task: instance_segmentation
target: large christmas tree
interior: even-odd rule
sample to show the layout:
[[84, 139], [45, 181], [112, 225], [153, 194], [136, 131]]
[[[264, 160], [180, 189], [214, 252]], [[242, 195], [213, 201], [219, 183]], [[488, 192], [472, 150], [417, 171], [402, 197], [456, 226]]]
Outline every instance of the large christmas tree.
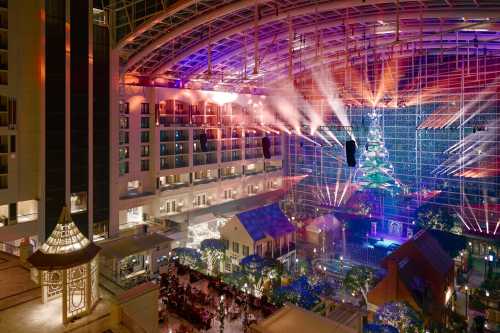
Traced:
[[381, 116], [374, 110], [369, 116], [371, 120], [369, 131], [367, 137], [366, 149], [362, 156], [361, 163], [357, 171], [355, 181], [364, 189], [379, 189], [387, 191], [391, 194], [397, 194], [400, 190], [400, 184], [394, 176], [394, 170], [392, 165], [388, 160], [388, 152], [384, 145], [383, 135], [379, 120]]

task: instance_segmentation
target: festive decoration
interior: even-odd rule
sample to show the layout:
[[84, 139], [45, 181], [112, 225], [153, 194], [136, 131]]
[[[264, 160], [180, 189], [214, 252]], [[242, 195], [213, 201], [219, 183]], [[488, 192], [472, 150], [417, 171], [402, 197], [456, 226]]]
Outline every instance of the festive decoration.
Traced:
[[451, 232], [455, 234], [461, 234], [462, 232], [459, 219], [455, 214], [451, 214], [447, 209], [440, 208], [435, 205], [426, 204], [422, 206], [418, 209], [417, 216], [417, 225], [421, 228], [428, 228]]
[[257, 255], [251, 255], [244, 258], [240, 261], [240, 266], [245, 274], [247, 274], [248, 279], [251, 283], [250, 282], [250, 286], [255, 296], [260, 297], [264, 290], [264, 283], [268, 280], [272, 279], [276, 274], [275, 270], [276, 268], [276, 264], [274, 260], [266, 258], [261, 257]]
[[225, 252], [225, 246], [221, 239], [206, 239], [201, 242], [201, 250], [203, 254], [204, 259], [207, 264], [207, 272], [212, 275], [218, 275], [220, 271], [220, 262], [223, 260]]
[[178, 259], [181, 264], [189, 267], [192, 269], [199, 270], [201, 266], [202, 263], [200, 251], [192, 248], [183, 247], [180, 247], [173, 249], [174, 257], [174, 259]]
[[312, 309], [320, 300], [318, 296], [318, 290], [314, 289], [316, 288], [310, 284], [306, 276], [300, 276], [297, 280], [293, 281], [290, 285], [284, 286], [274, 290], [273, 295], [273, 301], [276, 305], [280, 306], [287, 302], [292, 303], [306, 309]]
[[241, 289], [246, 285], [250, 284], [251, 282], [248, 276], [248, 274], [242, 271], [236, 271], [226, 274], [225, 273], [222, 277], [223, 282], [236, 287], [236, 288]]
[[369, 116], [371, 120], [371, 123], [367, 138], [366, 149], [363, 154], [361, 163], [356, 175], [356, 182], [364, 189], [379, 189], [387, 191], [392, 195], [393, 195], [399, 192], [401, 188], [399, 181], [394, 176], [394, 170], [392, 165], [388, 160], [388, 152], [384, 145], [382, 130], [379, 121], [380, 115], [374, 110]]
[[359, 293], [361, 293], [363, 297], [365, 304], [368, 304], [367, 298], [367, 294], [373, 285], [374, 281], [374, 273], [370, 268], [362, 266], [356, 266], [349, 270], [346, 275], [343, 281], [344, 288], [350, 293], [354, 296]]
[[376, 321], [380, 323], [396, 327], [400, 333], [417, 333], [421, 329], [422, 323], [417, 313], [411, 306], [404, 302], [389, 302], [380, 307], [377, 311], [376, 316]]
[[222, 333], [224, 332], [224, 328], [225, 312], [224, 295], [221, 295], [219, 303], [218, 314], [219, 321], [220, 325], [219, 328], [219, 332]]

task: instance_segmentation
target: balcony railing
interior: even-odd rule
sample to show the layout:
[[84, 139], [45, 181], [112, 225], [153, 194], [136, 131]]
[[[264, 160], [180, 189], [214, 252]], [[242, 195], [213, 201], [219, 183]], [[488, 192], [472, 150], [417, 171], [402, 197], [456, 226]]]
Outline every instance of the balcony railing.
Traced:
[[162, 185], [160, 189], [162, 191], [175, 190], [180, 188], [189, 187], [189, 182], [183, 182], [181, 183], [170, 183]]
[[217, 178], [204, 178], [202, 179], [197, 179], [193, 180], [193, 185], [207, 184], [208, 183], [215, 182], [219, 179]]
[[241, 174], [230, 174], [228, 175], [223, 175], [220, 177], [224, 180], [238, 178], [242, 176]]
[[282, 167], [280, 166], [266, 166], [266, 172], [272, 172], [277, 171], [282, 169]]
[[141, 197], [152, 195], [154, 195], [154, 193], [149, 191], [141, 191], [143, 192], [135, 191], [129, 191], [124, 194], [120, 196], [120, 199], [127, 199]]
[[255, 175], [260, 174], [264, 172], [264, 170], [246, 170], [245, 173], [245, 175]]
[[187, 167], [189, 164], [187, 160], [176, 160], [175, 163], [175, 167], [178, 168]]
[[198, 153], [193, 156], [193, 164], [195, 165], [199, 165], [212, 164], [217, 163], [217, 155], [214, 153]]
[[264, 155], [260, 152], [256, 153], [248, 152], [250, 153], [245, 153], [245, 159], [253, 159], [262, 158], [263, 156]]
[[26, 213], [28, 214], [18, 215], [17, 218], [17, 222], [20, 223], [29, 222], [34, 221], [38, 219], [38, 213]]
[[160, 169], [163, 170], [167, 169], [171, 169], [175, 168], [175, 165], [173, 160], [171, 159], [160, 159]]

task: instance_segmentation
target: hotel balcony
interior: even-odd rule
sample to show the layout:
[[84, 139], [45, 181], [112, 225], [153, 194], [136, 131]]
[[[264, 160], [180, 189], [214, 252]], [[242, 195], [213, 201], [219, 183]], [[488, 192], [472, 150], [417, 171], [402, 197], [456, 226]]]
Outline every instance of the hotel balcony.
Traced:
[[196, 166], [209, 164], [213, 164], [217, 163], [217, 155], [216, 151], [211, 153], [197, 153], [193, 154], [193, 165]]
[[182, 155], [176, 155], [175, 158], [175, 168], [189, 167], [189, 156], [188, 154], [184, 154]]
[[251, 176], [260, 174], [264, 173], [264, 170], [260, 169], [261, 170], [246, 170], [245, 173], [246, 176]]
[[160, 170], [172, 169], [176, 167], [175, 166], [174, 156], [167, 156], [169, 157], [164, 157], [160, 158]]
[[229, 142], [226, 141], [226, 142], [223, 141], [221, 146], [221, 150], [232, 150], [241, 149], [242, 146], [238, 141], [234, 140], [237, 142], [231, 142], [228, 140]]
[[[206, 143], [207, 148], [207, 152], [216, 152], [217, 150], [217, 142], [215, 141], [210, 141]], [[199, 143], [195, 142], [194, 144], [193, 142], [193, 152], [196, 153], [202, 153], [201, 145]]]
[[235, 174], [222, 175], [221, 178], [223, 180], [227, 180], [239, 178], [243, 175], [241, 174], [233, 173]]
[[273, 172], [277, 171], [282, 170], [282, 167], [277, 165], [266, 165], [265, 167], [265, 171], [268, 172]]
[[254, 148], [252, 149], [247, 149], [245, 152], [245, 159], [256, 159], [263, 158], [263, 156], [262, 149], [258, 148]]
[[151, 191], [142, 191], [134, 190], [130, 190], [120, 196], [120, 199], [130, 199], [144, 197], [155, 195], [155, 193]]
[[215, 115], [205, 114], [207, 115], [197, 115], [193, 114], [191, 117], [191, 123], [196, 126], [204, 126], [202, 125], [217, 126], [218, 124], [218, 117]]
[[168, 144], [160, 144], [160, 156], [164, 156], [175, 155], [176, 153], [173, 142]]
[[193, 185], [198, 185], [205, 184], [218, 181], [218, 178], [216, 177], [208, 178], [210, 177], [203, 177], [205, 178], [193, 179]]
[[223, 151], [221, 154], [221, 162], [226, 163], [224, 162], [239, 161], [242, 159], [241, 156], [242, 155], [240, 150], [234, 150], [230, 151]]
[[174, 131], [170, 130], [169, 131], [161, 130], [160, 133], [160, 142], [174, 142], [175, 140], [175, 135]]
[[160, 191], [167, 191], [176, 190], [182, 188], [188, 187], [190, 186], [189, 182], [181, 182], [177, 183], [168, 183], [160, 186]]
[[176, 115], [171, 114], [163, 115], [165, 114], [160, 114], [159, 119], [159, 124], [167, 127], [170, 126], [176, 125], [181, 126], [186, 126], [190, 124], [190, 116], [187, 114], [174, 114]]
[[190, 174], [188, 173], [185, 173], [181, 174], [174, 174], [166, 176], [161, 176], [158, 178], [159, 186], [160, 191], [164, 191], [175, 190], [181, 188], [189, 187], [190, 185]]

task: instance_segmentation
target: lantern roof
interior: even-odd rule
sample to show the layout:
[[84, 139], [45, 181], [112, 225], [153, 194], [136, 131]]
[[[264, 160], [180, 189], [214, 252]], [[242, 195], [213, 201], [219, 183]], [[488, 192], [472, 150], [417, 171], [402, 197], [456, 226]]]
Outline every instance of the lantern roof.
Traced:
[[28, 260], [32, 265], [39, 269], [51, 270], [68, 268], [80, 265], [93, 259], [101, 249], [84, 236], [73, 221], [67, 207], [63, 206], [58, 222], [51, 234], [44, 243]]
[[52, 254], [62, 254], [74, 252], [87, 247], [90, 243], [89, 239], [84, 236], [73, 221], [68, 209], [65, 205], [62, 209], [58, 222], [50, 235], [40, 249], [43, 253]]

